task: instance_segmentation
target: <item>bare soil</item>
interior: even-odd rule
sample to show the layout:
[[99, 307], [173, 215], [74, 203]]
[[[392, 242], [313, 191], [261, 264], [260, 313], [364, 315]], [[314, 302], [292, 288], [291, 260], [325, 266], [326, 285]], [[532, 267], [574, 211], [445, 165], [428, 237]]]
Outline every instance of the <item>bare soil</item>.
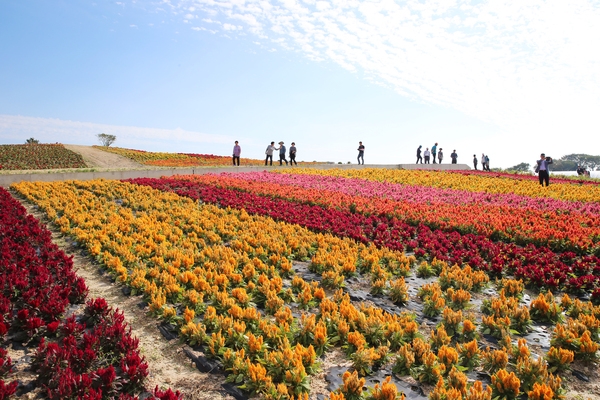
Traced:
[[92, 146], [74, 145], [63, 145], [67, 149], [80, 154], [83, 158], [88, 167], [92, 168], [96, 167], [101, 168], [140, 168], [144, 166], [128, 158], [115, 154], [100, 150]]
[[[193, 400], [224, 399], [234, 399], [226, 394], [221, 386], [225, 381], [225, 376], [203, 373], [197, 370], [191, 360], [184, 355], [183, 350], [187, 346], [175, 339], [169, 341], [164, 338], [158, 329], [158, 319], [148, 315], [148, 307], [142, 304], [142, 296], [127, 296], [123, 294], [121, 285], [111, 281], [107, 275], [103, 275], [98, 267], [71, 241], [66, 238], [46, 219], [45, 215], [25, 201], [21, 201], [30, 214], [45, 223], [52, 232], [53, 240], [67, 255], [72, 256], [75, 269], [77, 274], [84, 278], [89, 289], [89, 298], [103, 297], [113, 309], [118, 309], [123, 313], [128, 324], [132, 329], [132, 334], [140, 340], [139, 348], [149, 365], [149, 374], [147, 388], [151, 390], [157, 386], [162, 389], [170, 388], [174, 391], [178, 390], [185, 394], [185, 399]], [[20, 378], [26, 380], [27, 372], [22, 372]], [[12, 354], [13, 358], [19, 359], [20, 355]]]

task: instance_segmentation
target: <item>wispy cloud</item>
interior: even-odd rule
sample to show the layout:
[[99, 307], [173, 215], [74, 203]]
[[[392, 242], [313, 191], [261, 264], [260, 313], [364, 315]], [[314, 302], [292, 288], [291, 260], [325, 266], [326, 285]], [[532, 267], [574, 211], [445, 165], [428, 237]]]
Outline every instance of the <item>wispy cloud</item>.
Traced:
[[214, 27], [218, 25], [224, 34], [240, 31], [251, 33], [263, 42], [271, 42], [275, 48], [300, 52], [312, 60], [334, 62], [349, 71], [362, 74], [373, 82], [390, 87], [399, 93], [421, 102], [447, 106], [510, 129], [529, 126], [541, 132], [546, 127], [569, 129], [579, 122], [583, 127], [600, 107], [600, 25], [600, 3], [592, 0], [507, 2], [470, 0], [405, 1], [373, 0], [320, 1], [305, 0], [259, 1], [169, 0], [174, 12], [181, 15], [193, 11]]
[[99, 143], [97, 139], [97, 134], [102, 133], [112, 134], [117, 136], [116, 146], [148, 150], [185, 152], [194, 149], [206, 148], [207, 145], [231, 144], [235, 138], [219, 135], [214, 135], [180, 129], [161, 129], [127, 126], [121, 126], [47, 118], [7, 115], [0, 114], [0, 143], [9, 144], [24, 143], [26, 139], [32, 137], [44, 143], [60, 142], [66, 144], [94, 145]]

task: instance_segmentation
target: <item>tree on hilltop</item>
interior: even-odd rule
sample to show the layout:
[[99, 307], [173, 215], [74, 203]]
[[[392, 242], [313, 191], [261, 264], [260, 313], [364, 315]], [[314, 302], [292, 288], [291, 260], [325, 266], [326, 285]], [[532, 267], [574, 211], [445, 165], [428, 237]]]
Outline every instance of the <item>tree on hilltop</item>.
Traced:
[[27, 139], [25, 143], [28, 144], [39, 144], [39, 140], [37, 140], [32, 137], [28, 139]]
[[117, 140], [115, 135], [112, 135], [103, 133], [99, 134], [97, 136], [103, 147], [108, 147]]

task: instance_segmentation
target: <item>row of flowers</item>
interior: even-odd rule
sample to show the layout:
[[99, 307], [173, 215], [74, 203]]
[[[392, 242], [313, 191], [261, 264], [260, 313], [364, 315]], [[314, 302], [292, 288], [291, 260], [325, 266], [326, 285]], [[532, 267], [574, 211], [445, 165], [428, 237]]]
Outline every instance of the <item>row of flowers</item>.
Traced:
[[[471, 175], [478, 176], [482, 176], [492, 178], [514, 179], [538, 182], [538, 177], [529, 173], [521, 173], [499, 172], [495, 171], [491, 173], [478, 170], [453, 170], [452, 172], [467, 176]], [[553, 176], [552, 181], [556, 183], [584, 185], [596, 185], [600, 184], [600, 181], [596, 179], [591, 179], [580, 176], [570, 177], [572, 176]]]
[[583, 213], [562, 208], [538, 210], [526, 207], [515, 207], [509, 204], [491, 205], [484, 202], [469, 202], [468, 193], [462, 192], [465, 198], [459, 202], [459, 192], [454, 190], [453, 202], [446, 190], [371, 182], [362, 180], [306, 175], [275, 174], [263, 172], [232, 174], [227, 173], [186, 176], [178, 178], [207, 185], [240, 190], [264, 196], [268, 196], [356, 212], [364, 214], [386, 215], [397, 218], [414, 226], [424, 224], [434, 229], [464, 233], [474, 233], [495, 239], [522, 245], [532, 243], [546, 246], [559, 251], [572, 250], [582, 253], [592, 252], [600, 247], [600, 203], [596, 213]]
[[373, 215], [365, 215], [323, 206], [300, 203], [279, 198], [267, 197], [180, 179], [155, 179], [140, 178], [131, 181], [163, 190], [170, 191], [204, 202], [239, 209], [291, 223], [298, 224], [320, 232], [329, 232], [342, 237], [348, 237], [363, 243], [373, 243], [378, 246], [401, 251], [413, 251], [417, 257], [435, 258], [453, 264], [465, 264], [500, 275], [504, 269], [525, 280], [529, 285], [552, 288], [564, 287], [573, 292], [592, 292], [598, 288], [600, 261], [597, 256], [591, 255], [579, 257], [573, 253], [555, 253], [546, 247], [530, 245], [521, 247], [511, 243], [495, 242], [482, 235], [464, 234], [434, 230], [423, 224], [413, 227], [395, 218]]
[[423, 186], [435, 188], [462, 190], [472, 192], [483, 192], [495, 195], [500, 194], [510, 194], [535, 198], [540, 197], [571, 201], [592, 202], [600, 202], [600, 185], [595, 184], [587, 185], [574, 184], [570, 179], [559, 183], [555, 179], [549, 187], [540, 188], [539, 182], [532, 180], [513, 179], [509, 176], [499, 178], [492, 175], [475, 174], [466, 172], [443, 171], [409, 170], [375, 169], [371, 168], [359, 169], [317, 169], [300, 168], [287, 171], [284, 173], [327, 176], [334, 176], [400, 184], [412, 186]]
[[[144, 165], [148, 165], [166, 167], [182, 167], [205, 166], [228, 166], [232, 165], [232, 157], [204, 154], [182, 153], [155, 152], [151, 152], [114, 147], [94, 146], [95, 148], [118, 155], [129, 158]], [[265, 161], [252, 159], [242, 158], [240, 162], [244, 165], [263, 165]]]
[[[132, 337], [122, 315], [109, 308], [104, 299], [89, 300], [82, 315], [73, 314], [66, 319], [67, 307], [86, 301], [87, 288], [83, 279], [75, 275], [71, 258], [67, 257], [51, 240], [51, 234], [16, 201], [4, 189], [0, 190], [0, 316], [0, 398], [8, 398], [16, 393], [18, 382], [9, 380], [14, 369], [5, 349], [11, 342], [19, 342], [29, 347], [37, 347], [31, 361], [31, 370], [37, 375], [36, 382], [50, 399], [101, 399], [118, 397], [122, 399], [133, 399], [136, 394], [143, 392], [148, 365], [139, 354], [137, 339]], [[170, 391], [162, 392], [156, 388], [154, 399], [177, 399], [181, 396]]]
[[[338, 192], [349, 195], [373, 198], [380, 198], [417, 204], [422, 203], [460, 205], [481, 204], [493, 206], [528, 209], [538, 211], [561, 211], [566, 214], [577, 213], [596, 215], [600, 213], [600, 202], [593, 202], [571, 201], [547, 197], [533, 197], [511, 193], [497, 194], [464, 190], [426, 186], [400, 184], [391, 182], [323, 175], [305, 174], [296, 174], [296, 169], [276, 174], [267, 172], [223, 173], [219, 174], [219, 178], [223, 177], [236, 178], [246, 181], [264, 182], [282, 185], [292, 185], [304, 188]], [[420, 171], [424, 174], [431, 174], [431, 171]]]
[[[322, 287], [294, 277], [290, 287], [284, 288], [283, 277], [292, 274], [290, 259], [312, 259], [311, 269], [334, 282], [354, 273], [359, 268], [379, 274], [405, 273], [414, 261], [401, 253], [364, 245], [329, 235], [316, 234], [298, 226], [277, 223], [268, 218], [250, 216], [244, 211], [225, 210], [206, 205], [199, 208], [195, 202], [172, 194], [158, 192], [147, 187], [107, 181], [47, 184], [22, 182], [14, 187], [42, 208], [65, 232], [73, 235], [108, 268], [115, 277], [147, 297], [151, 312], [179, 326], [182, 334], [192, 344], [204, 345], [208, 355], [220, 359], [231, 373], [230, 378], [244, 389], [274, 396], [297, 396], [306, 393], [308, 375], [316, 370], [316, 356], [334, 344], [345, 344], [352, 335], [369, 338], [360, 347], [366, 351], [355, 361], [364, 370], [370, 369], [378, 358], [373, 347], [389, 340], [395, 347], [419, 330], [411, 315], [392, 316], [374, 307], [356, 308], [341, 291], [332, 298], [327, 297]], [[320, 306], [319, 318], [309, 315], [295, 319], [289, 306], [290, 301], [308, 309]], [[270, 317], [261, 316], [255, 306], [264, 310]], [[378, 332], [375, 337], [368, 333], [374, 329]]]
[[[480, 289], [487, 282], [473, 271], [451, 268], [440, 262], [432, 262], [431, 268], [440, 269], [440, 285], [450, 306], [441, 310], [442, 324], [428, 340], [424, 340], [411, 314], [390, 315], [375, 307], [356, 307], [341, 290], [328, 295], [319, 284], [294, 277], [287, 288], [283, 277], [293, 275], [290, 259], [310, 259], [310, 269], [322, 274], [322, 284], [336, 281], [330, 272], [342, 279], [359, 271], [370, 271], [373, 288], [379, 280], [405, 274], [414, 261], [400, 253], [309, 232], [305, 229], [239, 211], [204, 205], [167, 193], [119, 182], [94, 181], [45, 184], [41, 183], [21, 183], [15, 187], [42, 207], [64, 232], [73, 235], [120, 280], [147, 297], [152, 313], [179, 326], [181, 334], [192, 344], [202, 344], [208, 355], [219, 359], [230, 373], [229, 378], [245, 389], [276, 398], [306, 395], [308, 376], [318, 368], [316, 356], [337, 344], [346, 351], [357, 373], [363, 375], [391, 361], [401, 375], [408, 374], [423, 382], [438, 383], [440, 393], [452, 389], [450, 382], [463, 379], [452, 370], [485, 366], [498, 355], [491, 350], [478, 355], [476, 322], [461, 311], [467, 291]], [[540, 373], [531, 374], [533, 358], [526, 358], [515, 371], [506, 365], [495, 370], [497, 393], [509, 389], [518, 394], [539, 391], [560, 394], [560, 379], [542, 369], [551, 366], [549, 361], [538, 362]], [[575, 324], [554, 335], [574, 347], [594, 336]], [[291, 302], [311, 312], [294, 317], [291, 310]], [[484, 396], [489, 391], [480, 385], [474, 385], [467, 390]], [[522, 292], [522, 286], [504, 282], [510, 293]], [[345, 386], [331, 396], [344, 397]], [[565, 358], [557, 347], [553, 358]], [[504, 329], [504, 338], [511, 334]], [[589, 304], [586, 309], [596, 310]]]
[[86, 165], [81, 155], [65, 148], [62, 144], [25, 144], [23, 145], [0, 145], [0, 170], [27, 170], [50, 169], [77, 168], [85, 168]]

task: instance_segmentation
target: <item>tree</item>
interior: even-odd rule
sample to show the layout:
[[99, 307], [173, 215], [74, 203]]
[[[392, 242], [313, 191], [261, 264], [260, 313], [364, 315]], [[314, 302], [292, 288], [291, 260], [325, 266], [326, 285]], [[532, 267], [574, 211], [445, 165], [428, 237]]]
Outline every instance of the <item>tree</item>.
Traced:
[[116, 137], [117, 136], [108, 134], [102, 133], [100, 134], [97, 135], [97, 136], [103, 146], [108, 147], [113, 143], [116, 141]]
[[[568, 170], [576, 170], [577, 165], [581, 165], [588, 170], [596, 170], [600, 169], [600, 156], [589, 155], [585, 154], [571, 154], [560, 157], [560, 161], [569, 162], [573, 162], [574, 168]], [[556, 166], [552, 169], [558, 170]], [[556, 160], [553, 161], [556, 163]]]
[[25, 143], [28, 144], [39, 144], [39, 140], [37, 140], [32, 137], [32, 138], [27, 139]]
[[573, 161], [563, 160], [562, 158], [560, 159], [553, 159], [553, 163], [550, 167], [551, 171], [576, 171], [578, 163]]
[[521, 163], [516, 165], [507, 169], [510, 171], [521, 172], [529, 172], [531, 167], [532, 166], [528, 163], [523, 162]]

